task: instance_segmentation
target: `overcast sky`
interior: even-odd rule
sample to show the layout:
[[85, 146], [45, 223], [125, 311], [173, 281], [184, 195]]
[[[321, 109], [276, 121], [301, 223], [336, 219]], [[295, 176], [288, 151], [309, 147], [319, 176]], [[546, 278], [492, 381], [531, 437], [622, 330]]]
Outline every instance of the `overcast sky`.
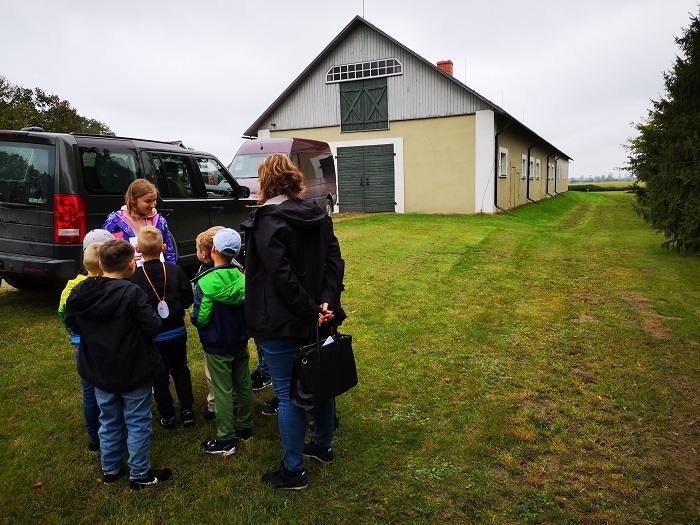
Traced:
[[117, 135], [163, 140], [182, 140], [186, 146], [211, 152], [227, 165], [243, 141], [241, 135], [357, 14], [429, 61], [453, 60], [455, 77], [483, 96], [498, 105], [574, 159], [569, 176], [604, 175], [623, 165], [627, 156], [622, 146], [635, 133], [631, 123], [645, 119], [651, 101], [664, 93], [662, 72], [670, 70], [679, 51], [674, 40], [698, 13], [697, 0], [499, 0], [353, 0], [342, 2], [323, 0], [273, 0], [246, 2], [219, 0], [122, 0], [118, 2], [35, 0], [16, 1], [2, 0], [0, 27], [5, 49], [0, 56], [0, 76], [25, 88], [39, 87], [70, 102], [80, 115], [106, 123]]

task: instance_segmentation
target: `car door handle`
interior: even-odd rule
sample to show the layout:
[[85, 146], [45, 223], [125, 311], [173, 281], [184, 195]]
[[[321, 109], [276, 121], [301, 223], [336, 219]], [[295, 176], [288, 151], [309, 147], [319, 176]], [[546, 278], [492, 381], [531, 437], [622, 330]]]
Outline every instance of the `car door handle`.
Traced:
[[222, 206], [211, 206], [211, 210], [217, 213], [220, 213], [224, 211], [224, 207]]
[[158, 208], [158, 212], [162, 215], [166, 217], [167, 217], [174, 212], [174, 209], [170, 208]]

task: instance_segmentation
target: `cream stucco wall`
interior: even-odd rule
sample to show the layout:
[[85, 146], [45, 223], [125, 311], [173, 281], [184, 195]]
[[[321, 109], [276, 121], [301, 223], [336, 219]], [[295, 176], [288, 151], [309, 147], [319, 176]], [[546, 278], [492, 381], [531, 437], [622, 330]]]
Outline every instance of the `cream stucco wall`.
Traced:
[[402, 172], [403, 180], [397, 182], [397, 188], [403, 190], [403, 210], [397, 197], [397, 211], [424, 213], [453, 213], [470, 214], [475, 212], [475, 115], [392, 122], [389, 130], [346, 133], [341, 133], [339, 127], [289, 130], [282, 132], [271, 132], [271, 137], [301, 137], [325, 141], [337, 147], [344, 142], [370, 144], [376, 140], [398, 139], [403, 141], [403, 158], [396, 158], [395, 162]]

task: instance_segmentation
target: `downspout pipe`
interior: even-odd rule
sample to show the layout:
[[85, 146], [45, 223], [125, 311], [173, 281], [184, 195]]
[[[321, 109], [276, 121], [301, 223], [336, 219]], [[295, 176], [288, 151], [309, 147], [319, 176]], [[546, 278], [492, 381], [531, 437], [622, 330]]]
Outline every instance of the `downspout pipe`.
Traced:
[[549, 193], [549, 158], [556, 154], [552, 153], [547, 156], [547, 175], [546, 190], [546, 194], [553, 197], [556, 196]]
[[499, 135], [503, 133], [509, 127], [510, 123], [510, 115], [508, 121], [503, 129], [495, 134], [495, 143], [494, 166], [494, 173], [495, 177], [494, 184], [494, 204], [495, 208], [506, 213], [510, 215], [514, 215], [514, 214], [498, 205], [498, 189], [499, 175], [498, 171], [499, 151]]
[[531, 155], [531, 150], [540, 143], [539, 141], [531, 145], [528, 149], [527, 174], [526, 181], [526, 196], [527, 200], [531, 201], [531, 202], [539, 204], [539, 202], [534, 200], [530, 197], [530, 177]]

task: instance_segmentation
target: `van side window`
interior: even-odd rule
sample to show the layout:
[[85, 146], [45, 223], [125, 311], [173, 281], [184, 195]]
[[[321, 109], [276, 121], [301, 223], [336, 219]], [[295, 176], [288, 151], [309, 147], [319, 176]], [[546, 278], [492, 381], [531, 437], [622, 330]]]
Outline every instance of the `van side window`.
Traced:
[[186, 198], [193, 197], [192, 180], [192, 171], [189, 158], [180, 156], [161, 154], [149, 154], [153, 167], [159, 192], [162, 198]]
[[320, 179], [330, 177], [335, 177], [334, 164], [332, 154], [322, 153], [324, 154], [312, 153], [300, 153], [299, 155], [301, 162], [301, 170], [305, 175], [307, 179]]
[[90, 193], [118, 194], [123, 195], [132, 181], [138, 178], [139, 170], [134, 153], [128, 150], [118, 151], [111, 151], [105, 148], [101, 149], [93, 147], [90, 148], [80, 148], [84, 180], [85, 185]]

